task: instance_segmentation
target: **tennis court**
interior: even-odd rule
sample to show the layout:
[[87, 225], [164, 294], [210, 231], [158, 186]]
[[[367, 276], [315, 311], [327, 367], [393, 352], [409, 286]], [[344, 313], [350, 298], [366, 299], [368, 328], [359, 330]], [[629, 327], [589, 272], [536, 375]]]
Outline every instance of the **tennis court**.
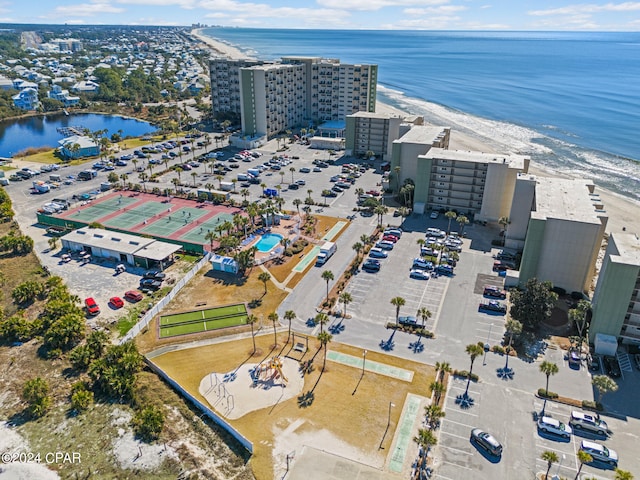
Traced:
[[90, 223], [127, 207], [138, 202], [138, 199], [127, 196], [120, 197], [116, 196], [97, 203], [92, 203], [77, 210], [70, 213], [67, 218], [78, 221]]
[[243, 304], [237, 304], [220, 307], [186, 312], [171, 315], [161, 316], [159, 321], [160, 329], [160, 338], [164, 338], [179, 335], [209, 331], [227, 327], [236, 326], [246, 324], [247, 316], [246, 306]]
[[188, 226], [193, 228], [201, 217], [207, 216], [210, 212], [202, 209], [187, 207], [180, 208], [174, 211], [169, 212], [168, 206], [171, 207], [171, 205], [163, 204], [164, 210], [166, 210], [167, 214], [139, 230], [147, 234], [168, 237], [178, 230]]
[[226, 213], [220, 213], [207, 219], [196, 224], [197, 228], [193, 228], [183, 235], [179, 237], [182, 240], [192, 243], [203, 243], [207, 242], [205, 237], [209, 230], [215, 232], [215, 228], [224, 222], [233, 220], [233, 215]]
[[153, 221], [155, 216], [162, 212], [167, 210], [171, 205], [166, 203], [147, 201], [138, 206], [128, 208], [126, 207], [116, 216], [108, 219], [103, 223], [108, 226], [119, 228], [129, 229], [137, 225]]

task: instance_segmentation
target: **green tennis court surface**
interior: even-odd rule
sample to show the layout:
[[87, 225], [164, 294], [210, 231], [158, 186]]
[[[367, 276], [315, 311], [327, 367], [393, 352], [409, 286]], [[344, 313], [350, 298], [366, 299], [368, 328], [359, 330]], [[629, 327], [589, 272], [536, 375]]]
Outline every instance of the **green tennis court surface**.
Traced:
[[187, 312], [164, 316], [160, 317], [160, 338], [164, 338], [179, 335], [209, 331], [222, 328], [246, 324], [247, 314], [246, 308], [244, 304], [236, 304], [227, 306]]
[[193, 228], [178, 238], [191, 243], [207, 243], [208, 240], [205, 237], [209, 230], [210, 231], [215, 232], [215, 228], [224, 222], [233, 220], [233, 215], [226, 213], [220, 213], [199, 223], [190, 223], [195, 228]]
[[96, 204], [92, 204], [77, 211], [70, 214], [67, 218], [78, 221], [90, 223], [115, 212], [139, 201], [137, 198], [124, 197], [115, 197]]
[[146, 221], [152, 221], [155, 215], [167, 210], [172, 205], [170, 204], [158, 202], [150, 202], [146, 202], [139, 206], [128, 209], [123, 209], [120, 214], [105, 221], [104, 224], [112, 227], [129, 229]]

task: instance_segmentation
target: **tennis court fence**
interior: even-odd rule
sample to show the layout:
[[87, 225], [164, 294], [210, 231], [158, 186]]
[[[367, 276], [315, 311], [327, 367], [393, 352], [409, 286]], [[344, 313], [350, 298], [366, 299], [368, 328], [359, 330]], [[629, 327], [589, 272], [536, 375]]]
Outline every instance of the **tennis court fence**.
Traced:
[[170, 292], [148, 311], [144, 315], [121, 340], [120, 344], [124, 343], [131, 340], [146, 328], [151, 320], [166, 306], [201, 268], [210, 261], [213, 252], [207, 252], [203, 258], [174, 286]]

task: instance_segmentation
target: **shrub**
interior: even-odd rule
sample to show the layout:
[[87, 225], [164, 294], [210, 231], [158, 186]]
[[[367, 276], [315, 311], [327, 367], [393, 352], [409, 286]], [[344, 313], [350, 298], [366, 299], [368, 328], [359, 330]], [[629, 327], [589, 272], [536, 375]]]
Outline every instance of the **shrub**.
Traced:
[[498, 354], [503, 355], [505, 354], [505, 348], [500, 345], [495, 345], [491, 348], [493, 352]]
[[89, 391], [85, 382], [76, 382], [72, 388], [71, 403], [73, 409], [79, 412], [82, 411], [87, 410], [93, 402], [94, 397], [93, 392]]
[[582, 403], [582, 407], [585, 409], [597, 411], [604, 411], [604, 408], [602, 404], [598, 402], [589, 400], [583, 400]]
[[545, 390], [544, 388], [539, 388], [538, 391], [538, 396], [542, 398], [554, 399], [558, 398], [558, 394], [554, 392]]
[[146, 441], [151, 441], [157, 438], [160, 434], [164, 426], [165, 418], [164, 414], [160, 407], [152, 405], [141, 409], [136, 412], [132, 421], [136, 435]]
[[470, 375], [468, 371], [464, 370], [454, 370], [453, 373], [454, 376], [465, 378], [470, 378], [470, 380], [476, 382], [480, 379], [478, 375], [473, 373]]
[[29, 404], [28, 408], [29, 414], [36, 418], [43, 416], [50, 407], [52, 402], [49, 393], [49, 388], [47, 382], [39, 377], [27, 381], [23, 388], [22, 396], [23, 400]]

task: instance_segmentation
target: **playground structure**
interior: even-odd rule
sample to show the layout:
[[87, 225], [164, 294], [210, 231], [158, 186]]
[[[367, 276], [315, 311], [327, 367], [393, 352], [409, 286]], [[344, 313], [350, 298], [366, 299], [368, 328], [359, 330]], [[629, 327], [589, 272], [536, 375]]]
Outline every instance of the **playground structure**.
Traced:
[[288, 379], [284, 374], [282, 370], [282, 359], [278, 356], [274, 356], [274, 357], [255, 366], [250, 372], [254, 387], [259, 381], [269, 382], [273, 382], [279, 378], [281, 378], [284, 386], [288, 383]]

